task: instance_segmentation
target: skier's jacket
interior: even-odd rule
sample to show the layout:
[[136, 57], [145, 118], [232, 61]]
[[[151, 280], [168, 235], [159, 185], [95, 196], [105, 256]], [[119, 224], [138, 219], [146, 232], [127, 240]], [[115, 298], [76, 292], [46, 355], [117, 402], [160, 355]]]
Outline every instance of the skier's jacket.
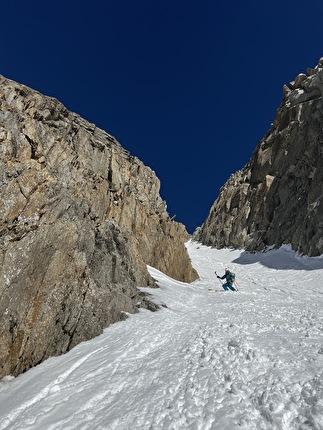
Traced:
[[218, 276], [216, 276], [220, 279], [226, 279], [226, 283], [231, 286], [233, 285], [235, 278], [235, 274], [229, 271], [225, 273], [222, 277]]

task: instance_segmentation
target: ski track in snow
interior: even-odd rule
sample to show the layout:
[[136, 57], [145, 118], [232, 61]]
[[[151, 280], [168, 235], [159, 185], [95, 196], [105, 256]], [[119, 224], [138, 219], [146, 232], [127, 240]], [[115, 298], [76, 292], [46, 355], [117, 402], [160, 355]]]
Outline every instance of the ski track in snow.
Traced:
[[[147, 290], [156, 302], [167, 306], [154, 313], [144, 310], [122, 322], [112, 325], [99, 337], [79, 345], [63, 356], [52, 358], [16, 378], [4, 378], [0, 383], [0, 430], [183, 430], [233, 429], [262, 430], [323, 430], [323, 422], [323, 259], [300, 258], [286, 247], [263, 254], [249, 254], [235, 250], [215, 250], [190, 241], [187, 245], [193, 263], [200, 275], [200, 280], [190, 284], [175, 281], [153, 268], [148, 268], [161, 288]], [[222, 274], [226, 264], [236, 273], [240, 292], [223, 292], [219, 280], [215, 278], [214, 270]]]

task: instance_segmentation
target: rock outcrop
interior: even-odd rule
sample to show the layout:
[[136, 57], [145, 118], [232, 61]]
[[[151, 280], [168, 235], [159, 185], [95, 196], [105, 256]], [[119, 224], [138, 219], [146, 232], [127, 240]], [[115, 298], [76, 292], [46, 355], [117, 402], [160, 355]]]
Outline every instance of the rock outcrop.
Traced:
[[159, 181], [152, 170], [130, 154], [111, 136], [65, 108], [60, 102], [0, 76], [0, 321], [0, 377], [8, 374], [17, 375], [47, 358], [67, 351], [78, 343], [100, 334], [103, 328], [124, 318], [127, 313], [135, 312], [139, 306], [153, 306], [139, 288], [154, 284], [147, 270], [146, 263], [181, 281], [191, 281], [197, 278], [184, 245], [187, 235], [184, 225], [170, 220], [165, 203], [159, 195]]
[[323, 196], [322, 192], [323, 172], [323, 57], [314, 69], [308, 69], [306, 74], [301, 74], [292, 82], [284, 87], [284, 96], [271, 129], [259, 143], [249, 163], [240, 171], [233, 174], [222, 188], [205, 222], [195, 237], [205, 244], [217, 247], [229, 247], [242, 248], [252, 251], [261, 250], [270, 245], [278, 247], [283, 244], [290, 244], [294, 250], [312, 256], [322, 255], [323, 251]]

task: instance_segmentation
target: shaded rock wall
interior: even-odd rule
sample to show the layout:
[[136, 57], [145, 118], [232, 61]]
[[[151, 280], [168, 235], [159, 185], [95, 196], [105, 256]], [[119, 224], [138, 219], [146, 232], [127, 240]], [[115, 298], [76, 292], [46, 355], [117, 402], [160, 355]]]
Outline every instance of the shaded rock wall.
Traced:
[[184, 245], [187, 235], [184, 225], [170, 220], [165, 203], [159, 195], [160, 184], [153, 171], [123, 149], [113, 137], [68, 110], [55, 99], [44, 96], [24, 86], [0, 76], [0, 340], [0, 377], [7, 374], [17, 375], [50, 356], [65, 352], [78, 343], [97, 335], [109, 324], [124, 318], [125, 312], [135, 312], [138, 306], [152, 306], [138, 288], [154, 284], [147, 271], [146, 263], [181, 281], [191, 281], [197, 278]]
[[323, 131], [323, 58], [314, 69], [308, 69], [306, 74], [301, 74], [292, 82], [284, 87], [284, 96], [271, 129], [259, 143], [249, 163], [241, 170], [232, 175], [222, 188], [205, 222], [195, 237], [208, 245], [219, 247], [228, 247], [245, 248], [249, 250], [261, 250], [270, 245], [291, 244], [293, 249], [314, 257], [323, 253]]

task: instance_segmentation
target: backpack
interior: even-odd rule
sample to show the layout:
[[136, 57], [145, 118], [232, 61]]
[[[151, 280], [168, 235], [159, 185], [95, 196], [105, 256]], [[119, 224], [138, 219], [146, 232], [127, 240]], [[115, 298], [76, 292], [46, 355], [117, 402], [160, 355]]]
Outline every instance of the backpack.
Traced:
[[229, 274], [229, 279], [233, 284], [235, 280], [235, 273], [231, 272]]

